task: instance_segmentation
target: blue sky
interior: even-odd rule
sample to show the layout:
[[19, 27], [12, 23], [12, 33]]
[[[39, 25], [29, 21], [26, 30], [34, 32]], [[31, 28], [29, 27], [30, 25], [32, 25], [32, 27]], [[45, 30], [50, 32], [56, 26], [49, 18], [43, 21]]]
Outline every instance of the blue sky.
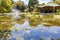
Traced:
[[[51, 1], [53, 0], [38, 0], [40, 4], [42, 3], [46, 3]], [[20, 1], [24, 1], [25, 4], [28, 4], [28, 0], [22, 0]], [[16, 2], [19, 0], [14, 0]]]

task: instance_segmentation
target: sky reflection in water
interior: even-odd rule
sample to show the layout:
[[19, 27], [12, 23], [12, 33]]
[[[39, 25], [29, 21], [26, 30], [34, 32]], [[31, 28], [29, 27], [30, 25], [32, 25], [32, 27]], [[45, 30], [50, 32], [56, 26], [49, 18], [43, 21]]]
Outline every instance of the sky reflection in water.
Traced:
[[[53, 38], [56, 39], [56, 38], [60, 38], [60, 27], [57, 27], [57, 26], [53, 26], [49, 28], [44, 26], [42, 24], [41, 25], [38, 25], [38, 27], [34, 28], [29, 25], [28, 21], [25, 21], [25, 23], [21, 25], [20, 24], [16, 24], [15, 27], [18, 27], [20, 30], [17, 31], [12, 31], [12, 33], [11, 33], [12, 37], [11, 40], [13, 39], [15, 40], [15, 39], [18, 39], [18, 40], [39, 40], [42, 36], [45, 40], [50, 40], [50, 38]], [[25, 27], [27, 30], [23, 30]], [[14, 39], [14, 38], [16, 38]]]

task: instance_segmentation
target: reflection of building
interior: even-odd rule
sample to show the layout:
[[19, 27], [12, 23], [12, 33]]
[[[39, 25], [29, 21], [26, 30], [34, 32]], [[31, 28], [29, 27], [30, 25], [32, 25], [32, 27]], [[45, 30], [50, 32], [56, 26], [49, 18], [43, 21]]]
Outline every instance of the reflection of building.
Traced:
[[39, 8], [42, 13], [52, 13], [56, 12], [57, 9], [60, 9], [60, 5], [51, 3], [49, 4], [45, 4], [47, 5], [36, 7]]

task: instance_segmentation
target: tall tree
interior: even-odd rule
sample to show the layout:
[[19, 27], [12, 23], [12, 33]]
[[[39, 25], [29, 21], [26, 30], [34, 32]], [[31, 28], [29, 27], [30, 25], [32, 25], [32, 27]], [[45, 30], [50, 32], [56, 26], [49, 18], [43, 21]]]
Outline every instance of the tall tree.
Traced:
[[33, 6], [40, 3], [37, 2], [39, 1], [37, 0], [29, 0], [28, 6], [30, 7], [31, 6], [35, 7]]
[[29, 0], [29, 1], [28, 5], [29, 9], [30, 12], [34, 10], [32, 9], [36, 6], [34, 5], [37, 5], [39, 4], [38, 0]]
[[20, 10], [21, 12], [25, 12], [23, 11], [27, 8], [26, 7], [23, 1], [21, 1], [17, 2], [17, 4], [16, 9]]

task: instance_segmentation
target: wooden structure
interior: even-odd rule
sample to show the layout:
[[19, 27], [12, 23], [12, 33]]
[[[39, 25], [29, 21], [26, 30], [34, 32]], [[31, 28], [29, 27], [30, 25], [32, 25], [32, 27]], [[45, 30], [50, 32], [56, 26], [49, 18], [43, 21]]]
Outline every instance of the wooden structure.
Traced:
[[39, 11], [42, 13], [55, 13], [57, 9], [60, 9], [60, 5], [56, 4], [45, 4], [47, 5], [36, 7], [41, 10]]

